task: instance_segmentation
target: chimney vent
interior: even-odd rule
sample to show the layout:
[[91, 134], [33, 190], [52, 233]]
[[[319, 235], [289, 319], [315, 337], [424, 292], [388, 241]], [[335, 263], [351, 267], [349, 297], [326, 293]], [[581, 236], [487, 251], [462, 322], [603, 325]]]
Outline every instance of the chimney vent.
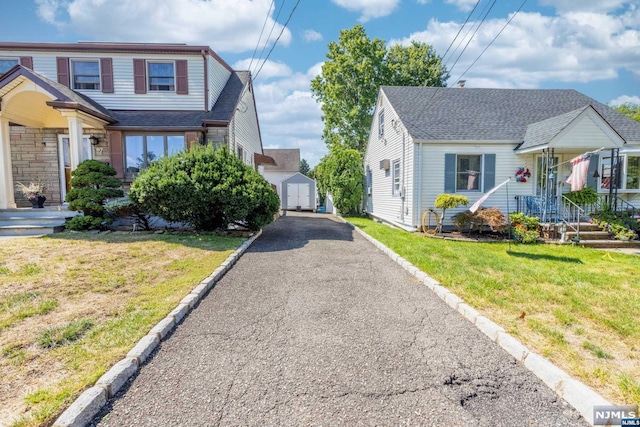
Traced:
[[458, 87], [460, 88], [464, 88], [465, 86], [466, 80], [459, 80], [457, 83]]

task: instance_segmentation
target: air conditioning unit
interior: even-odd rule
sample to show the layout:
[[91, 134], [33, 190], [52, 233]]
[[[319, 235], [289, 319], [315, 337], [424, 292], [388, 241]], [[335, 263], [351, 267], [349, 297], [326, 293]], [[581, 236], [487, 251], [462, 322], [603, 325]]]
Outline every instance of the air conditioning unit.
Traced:
[[388, 159], [384, 159], [380, 161], [380, 169], [384, 169], [386, 171], [390, 169], [390, 160]]

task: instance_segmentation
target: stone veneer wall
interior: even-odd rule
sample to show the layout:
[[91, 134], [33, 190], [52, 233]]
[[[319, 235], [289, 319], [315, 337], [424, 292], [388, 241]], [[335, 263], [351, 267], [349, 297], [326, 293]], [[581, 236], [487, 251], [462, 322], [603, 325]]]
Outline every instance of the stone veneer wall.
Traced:
[[[10, 134], [11, 154], [14, 184], [20, 182], [27, 184], [32, 181], [40, 181], [46, 183], [48, 188], [45, 194], [47, 200], [44, 205], [53, 206], [62, 204], [60, 188], [60, 173], [59, 160], [62, 153], [58, 153], [58, 134], [68, 135], [68, 129], [56, 129], [50, 128], [46, 129], [30, 128], [19, 126], [10, 126]], [[100, 142], [98, 146], [92, 147], [94, 159], [109, 163], [109, 146], [103, 131], [93, 130], [86, 130], [84, 134], [92, 134], [100, 137]], [[30, 207], [31, 203], [15, 187], [14, 192], [15, 201], [18, 207]]]

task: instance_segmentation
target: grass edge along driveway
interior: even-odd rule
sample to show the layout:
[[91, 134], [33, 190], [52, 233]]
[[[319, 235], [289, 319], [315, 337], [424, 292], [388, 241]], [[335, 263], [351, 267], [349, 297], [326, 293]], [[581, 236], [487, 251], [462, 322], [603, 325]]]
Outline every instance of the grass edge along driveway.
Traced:
[[558, 366], [596, 390], [610, 401], [620, 404], [638, 404], [640, 400], [640, 327], [638, 320], [640, 313], [640, 258], [636, 255], [629, 255], [567, 245], [563, 246], [538, 244], [533, 245], [511, 244], [510, 251], [507, 243], [482, 243], [453, 241], [431, 238], [397, 229], [363, 218], [345, 218], [378, 240], [449, 289], [498, 324], [532, 350], [546, 357]]
[[217, 236], [213, 234], [118, 234], [61, 233], [39, 238], [5, 240], [0, 249], [0, 384], [0, 425], [29, 426], [50, 424], [85, 389], [93, 385], [98, 378], [125, 355], [153, 326], [175, 308], [180, 301], [244, 242], [244, 238]]

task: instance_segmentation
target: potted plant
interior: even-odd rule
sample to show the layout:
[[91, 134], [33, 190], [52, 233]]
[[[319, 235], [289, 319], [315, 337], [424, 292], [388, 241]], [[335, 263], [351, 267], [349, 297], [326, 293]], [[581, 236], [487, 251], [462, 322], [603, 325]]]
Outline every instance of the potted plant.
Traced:
[[31, 181], [28, 185], [18, 182], [17, 185], [18, 189], [23, 195], [27, 199], [32, 203], [32, 208], [43, 208], [46, 198], [43, 193], [46, 191], [47, 187], [43, 182], [37, 181]]

